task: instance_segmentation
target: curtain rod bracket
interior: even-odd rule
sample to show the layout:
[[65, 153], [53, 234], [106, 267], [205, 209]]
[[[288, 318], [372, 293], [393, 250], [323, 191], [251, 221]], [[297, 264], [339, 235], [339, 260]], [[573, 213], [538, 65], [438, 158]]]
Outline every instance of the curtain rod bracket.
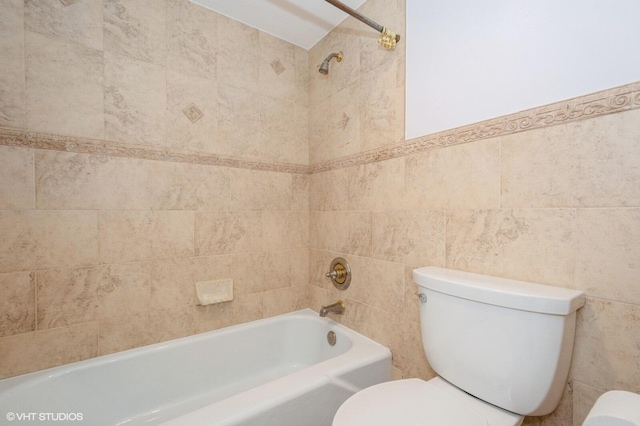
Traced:
[[394, 50], [397, 44], [400, 40], [400, 36], [370, 19], [364, 16], [355, 10], [344, 4], [338, 0], [324, 0], [326, 1], [334, 6], [371, 27], [382, 34], [379, 40], [378, 39], [380, 45], [389, 50]]

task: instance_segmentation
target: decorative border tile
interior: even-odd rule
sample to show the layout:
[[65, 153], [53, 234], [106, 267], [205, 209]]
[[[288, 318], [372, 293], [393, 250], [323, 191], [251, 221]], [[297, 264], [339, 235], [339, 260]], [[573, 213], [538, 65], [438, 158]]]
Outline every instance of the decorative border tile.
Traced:
[[145, 159], [267, 171], [302, 174], [316, 173], [395, 158], [439, 148], [473, 142], [493, 137], [582, 120], [594, 117], [640, 108], [640, 82], [623, 86], [568, 100], [445, 131], [408, 140], [386, 147], [351, 155], [310, 166], [287, 163], [270, 162], [171, 149], [125, 144], [117, 142], [44, 134], [0, 127], [0, 145], [24, 147], [28, 148]]
[[211, 154], [126, 144], [115, 142], [28, 132], [7, 128], [0, 127], [0, 145], [23, 147], [28, 148], [110, 156], [134, 158], [163, 161], [187, 163], [256, 170], [303, 174], [309, 174], [309, 166], [295, 164], [271, 162], [267, 163], [256, 160], [222, 156]]
[[472, 142], [498, 136], [511, 134], [539, 128], [547, 127], [609, 114], [640, 108], [640, 82], [639, 82], [543, 106], [461, 127], [408, 140], [386, 147], [351, 155], [310, 166], [311, 174], [395, 158], [429, 150]]

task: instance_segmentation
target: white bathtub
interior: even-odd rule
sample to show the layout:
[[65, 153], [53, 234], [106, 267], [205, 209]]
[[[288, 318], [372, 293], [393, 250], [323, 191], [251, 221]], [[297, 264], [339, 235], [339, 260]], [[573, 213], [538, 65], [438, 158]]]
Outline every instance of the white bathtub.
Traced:
[[[391, 353], [387, 348], [333, 321], [320, 317], [310, 309], [296, 312], [158, 344], [28, 374], [0, 381], [0, 424], [13, 419], [13, 424], [138, 425], [215, 425], [298, 426], [330, 425], [335, 412], [349, 396], [361, 389], [391, 379]], [[335, 347], [328, 344], [326, 334], [333, 330], [337, 336]]]

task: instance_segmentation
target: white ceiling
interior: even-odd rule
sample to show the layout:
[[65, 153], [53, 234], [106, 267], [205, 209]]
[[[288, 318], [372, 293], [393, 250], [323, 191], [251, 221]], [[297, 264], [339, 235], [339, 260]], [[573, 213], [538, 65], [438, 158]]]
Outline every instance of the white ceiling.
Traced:
[[[308, 50], [349, 15], [323, 0], [190, 0], [195, 3], [282, 39]], [[345, 4], [356, 10], [366, 0], [341, 0]]]

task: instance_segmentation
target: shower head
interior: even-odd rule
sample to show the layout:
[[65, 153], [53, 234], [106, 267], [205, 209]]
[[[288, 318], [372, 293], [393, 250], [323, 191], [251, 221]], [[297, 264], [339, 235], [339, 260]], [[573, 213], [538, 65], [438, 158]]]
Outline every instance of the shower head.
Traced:
[[319, 69], [319, 72], [324, 75], [327, 75], [328, 73], [328, 67], [329, 63], [326, 59], [325, 61], [323, 61]]
[[331, 54], [326, 58], [325, 59], [320, 66], [318, 71], [323, 75], [327, 75], [329, 71], [329, 63], [331, 59], [335, 57], [338, 63], [339, 62], [343, 59], [343, 54], [344, 53], [340, 52], [338, 53], [333, 53]]

